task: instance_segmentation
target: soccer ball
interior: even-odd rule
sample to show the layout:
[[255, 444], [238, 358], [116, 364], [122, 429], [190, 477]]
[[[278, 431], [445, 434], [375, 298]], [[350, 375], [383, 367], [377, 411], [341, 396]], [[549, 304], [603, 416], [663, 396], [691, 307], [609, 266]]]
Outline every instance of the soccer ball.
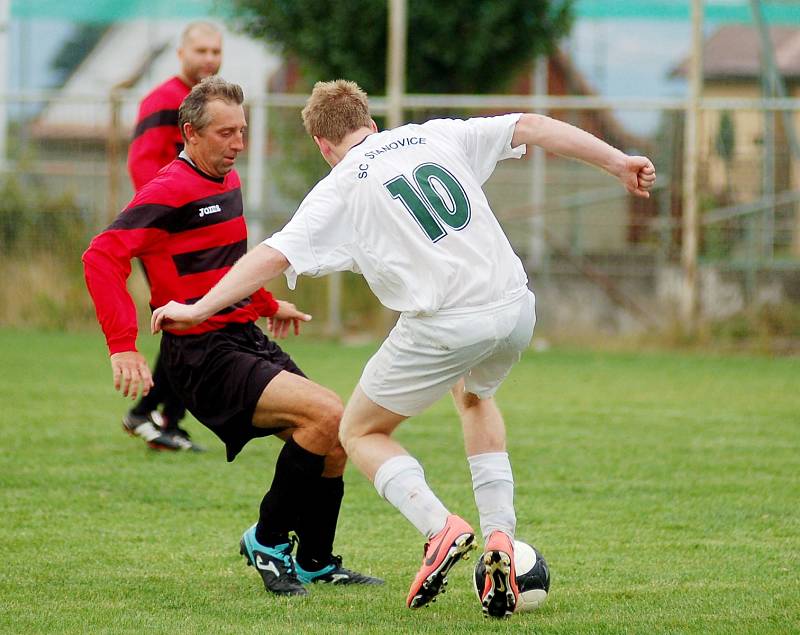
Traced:
[[[516, 578], [519, 594], [515, 612], [521, 612], [532, 611], [540, 607], [546, 600], [550, 585], [550, 578], [549, 567], [540, 552], [532, 546], [516, 539], [514, 543]], [[473, 581], [475, 591], [479, 599], [481, 598], [486, 578], [485, 564], [480, 558], [475, 566]]]

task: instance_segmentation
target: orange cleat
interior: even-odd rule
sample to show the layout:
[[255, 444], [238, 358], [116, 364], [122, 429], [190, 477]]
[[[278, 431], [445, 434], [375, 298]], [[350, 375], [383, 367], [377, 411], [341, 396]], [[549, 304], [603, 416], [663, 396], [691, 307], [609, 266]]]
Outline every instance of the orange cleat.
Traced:
[[469, 551], [475, 548], [473, 531], [469, 524], [461, 518], [455, 515], [449, 515], [444, 528], [439, 532], [425, 545], [422, 565], [417, 574], [411, 586], [407, 600], [407, 606], [412, 609], [423, 607], [435, 600], [436, 596], [444, 591], [447, 581], [447, 575], [450, 570], [459, 560], [468, 558]]
[[486, 580], [481, 598], [482, 609], [485, 615], [497, 618], [509, 617], [515, 610], [519, 594], [516, 579], [516, 574], [514, 562], [514, 546], [513, 541], [506, 533], [499, 531], [493, 531], [489, 536], [486, 543], [485, 551], [482, 557], [486, 570]]

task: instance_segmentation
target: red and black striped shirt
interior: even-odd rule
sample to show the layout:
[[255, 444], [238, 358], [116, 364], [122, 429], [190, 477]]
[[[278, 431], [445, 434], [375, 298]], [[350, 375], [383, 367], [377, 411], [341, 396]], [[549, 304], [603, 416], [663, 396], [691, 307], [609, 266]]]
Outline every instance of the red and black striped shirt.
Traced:
[[[192, 304], [206, 294], [247, 250], [247, 233], [239, 177], [235, 170], [220, 179], [205, 174], [183, 158], [179, 158], [163, 169], [158, 176], [137, 192], [131, 202], [108, 228], [94, 238], [83, 257], [86, 282], [111, 353], [136, 350], [137, 322], [135, 305], [126, 287], [133, 257], [141, 258], [150, 286], [150, 308], [164, 305], [171, 300]], [[254, 321], [260, 316], [271, 316], [277, 311], [277, 303], [269, 292], [261, 289], [252, 296], [219, 312], [206, 321], [175, 335], [196, 334], [219, 329], [228, 324]]]
[[144, 98], [140, 105], [135, 129], [128, 156], [128, 169], [135, 190], [138, 190], [155, 177], [159, 170], [177, 157], [183, 147], [183, 141], [178, 122], [178, 110], [183, 100], [192, 89], [176, 76], [159, 85]]

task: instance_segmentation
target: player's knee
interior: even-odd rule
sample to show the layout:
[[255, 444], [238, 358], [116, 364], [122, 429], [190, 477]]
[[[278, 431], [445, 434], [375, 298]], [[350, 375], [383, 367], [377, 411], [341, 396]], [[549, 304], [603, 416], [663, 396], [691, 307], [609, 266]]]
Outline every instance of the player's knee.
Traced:
[[464, 390], [463, 385], [459, 386], [458, 385], [451, 390], [451, 391], [458, 409], [463, 411], [475, 408], [481, 406], [482, 399], [477, 395], [468, 391]]
[[321, 411], [320, 418], [322, 426], [329, 430], [333, 438], [338, 440], [339, 429], [342, 418], [344, 407], [340, 398], [333, 393], [326, 401]]
[[350, 444], [351, 444], [355, 436], [353, 426], [349, 423], [349, 419], [344, 418], [341, 423], [338, 436], [340, 444], [343, 447], [346, 454], [351, 454]]
[[326, 440], [326, 444], [332, 449], [339, 445], [339, 428], [343, 412], [343, 405], [341, 399], [334, 393], [331, 392], [316, 403], [312, 426], [315, 428], [316, 433], [321, 440]]

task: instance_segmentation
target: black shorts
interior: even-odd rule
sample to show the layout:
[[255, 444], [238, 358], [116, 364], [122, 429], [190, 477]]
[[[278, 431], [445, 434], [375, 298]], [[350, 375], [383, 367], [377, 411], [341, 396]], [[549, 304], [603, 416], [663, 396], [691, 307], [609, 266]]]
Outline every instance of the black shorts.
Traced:
[[228, 461], [232, 461], [245, 445], [253, 438], [267, 436], [281, 431], [286, 428], [258, 428], [252, 425], [252, 418], [258, 401], [265, 388], [276, 375], [284, 370], [305, 377], [303, 373], [286, 353], [274, 342], [269, 340], [255, 324], [251, 322], [243, 324], [231, 324], [219, 330], [197, 335], [173, 335], [164, 331], [161, 343], [161, 358], [171, 385], [191, 413], [225, 443]]

